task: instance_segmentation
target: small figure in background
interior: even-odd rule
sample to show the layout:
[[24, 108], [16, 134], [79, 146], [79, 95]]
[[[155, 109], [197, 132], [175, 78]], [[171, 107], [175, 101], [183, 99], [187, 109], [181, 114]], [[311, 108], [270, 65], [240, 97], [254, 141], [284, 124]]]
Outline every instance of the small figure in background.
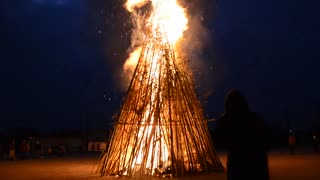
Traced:
[[42, 145], [37, 139], [35, 146], [35, 158], [41, 158], [41, 155]]
[[15, 160], [15, 147], [16, 149], [15, 144], [15, 140], [13, 139], [9, 145], [9, 160]]
[[19, 148], [20, 157], [23, 161], [26, 157], [27, 155], [28, 148], [27, 144], [25, 140], [23, 140], [20, 145]]
[[319, 137], [318, 134], [314, 133], [312, 139], [313, 137], [313, 146], [314, 152], [318, 152]]
[[0, 159], [1, 161], [4, 156], [4, 147], [2, 143], [0, 143]]
[[290, 133], [288, 138], [288, 142], [290, 153], [291, 154], [295, 154], [296, 142], [296, 137], [292, 130], [290, 130]]

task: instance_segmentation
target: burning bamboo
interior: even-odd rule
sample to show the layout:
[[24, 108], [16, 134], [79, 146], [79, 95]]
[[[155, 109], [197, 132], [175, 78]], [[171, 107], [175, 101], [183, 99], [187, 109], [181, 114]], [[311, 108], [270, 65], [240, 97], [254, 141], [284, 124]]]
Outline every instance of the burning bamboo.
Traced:
[[143, 176], [174, 177], [205, 172], [220, 171], [224, 169], [216, 153], [208, 130], [207, 123], [204, 118], [201, 106], [196, 94], [191, 74], [183, 56], [178, 56], [176, 41], [180, 38], [175, 38], [166, 32], [167, 29], [161, 27], [160, 21], [149, 21], [153, 18], [156, 20], [160, 9], [166, 3], [170, 5], [176, 0], [167, 0], [159, 1], [153, 0], [153, 10], [146, 26], [149, 31], [144, 32], [144, 41], [142, 46], [134, 52], [140, 54], [123, 104], [112, 134], [108, 148], [102, 155], [100, 164], [98, 170], [101, 175], [136, 176]]

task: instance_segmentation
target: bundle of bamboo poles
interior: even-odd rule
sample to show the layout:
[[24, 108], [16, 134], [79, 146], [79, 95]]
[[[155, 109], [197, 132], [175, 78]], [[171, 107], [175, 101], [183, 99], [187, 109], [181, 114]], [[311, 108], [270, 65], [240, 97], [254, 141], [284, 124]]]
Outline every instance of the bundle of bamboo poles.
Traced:
[[117, 120], [110, 138], [109, 145], [105, 152], [101, 155], [98, 171], [102, 176], [106, 175], [129, 176], [127, 177], [141, 176], [175, 177], [214, 171], [222, 171], [223, 167], [216, 153], [208, 130], [207, 123], [204, 118], [201, 106], [196, 94], [191, 76], [188, 70], [183, 58], [176, 58], [173, 50], [169, 43], [160, 43], [155, 39], [150, 39], [144, 42], [138, 63], [135, 70]]

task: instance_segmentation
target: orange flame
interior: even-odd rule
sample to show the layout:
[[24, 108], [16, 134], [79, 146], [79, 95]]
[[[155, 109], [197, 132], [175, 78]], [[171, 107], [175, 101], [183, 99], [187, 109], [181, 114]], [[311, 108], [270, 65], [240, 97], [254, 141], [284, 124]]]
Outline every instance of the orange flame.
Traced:
[[[145, 29], [147, 29], [149, 33], [143, 32], [139, 33], [149, 37], [143, 37], [146, 38], [155, 38], [164, 43], [169, 42], [173, 47], [173, 49], [176, 49], [177, 43], [179, 40], [183, 38], [183, 34], [188, 28], [188, 20], [184, 8], [179, 5], [176, 0], [128, 0], [124, 5], [129, 12], [134, 13], [138, 9], [150, 2], [152, 6], [152, 12], [146, 19]], [[130, 55], [123, 67], [125, 71], [131, 70], [132, 72], [138, 61], [139, 55], [136, 54], [141, 51], [141, 47], [137, 47]], [[138, 15], [135, 19], [139, 25], [146, 18]], [[141, 31], [141, 29], [137, 29]]]
[[[128, 11], [134, 14], [136, 22], [136, 24], [142, 24], [145, 26], [136, 30], [142, 31], [138, 34], [142, 34], [144, 39], [152, 39], [149, 43], [162, 44], [169, 43], [172, 47], [173, 50], [177, 49], [177, 42], [183, 37], [183, 33], [188, 29], [188, 20], [185, 13], [185, 9], [178, 4], [176, 0], [128, 0], [124, 5]], [[166, 139], [162, 137], [158, 139], [153, 139], [155, 143], [150, 145], [149, 149], [156, 149], [155, 154], [150, 154], [153, 152], [144, 153], [145, 147], [141, 146], [133, 161], [134, 161], [133, 166], [140, 164], [143, 158], [148, 159], [146, 166], [151, 169], [154, 169], [158, 162], [168, 163], [169, 151], [167, 144], [165, 143]], [[128, 72], [132, 75], [139, 59], [140, 54], [142, 50], [142, 45], [133, 50], [123, 67], [124, 71]], [[151, 59], [151, 68], [149, 73], [156, 79], [159, 78], [160, 69], [158, 65], [159, 61], [158, 61], [163, 55], [161, 51], [157, 51], [155, 54], [149, 55], [146, 59]], [[155, 128], [147, 124], [147, 119], [143, 119], [141, 123], [146, 125], [139, 129], [138, 136], [142, 141], [146, 141], [147, 137], [153, 128], [159, 135], [162, 128], [158, 124]], [[148, 3], [151, 3], [151, 12], [147, 18], [136, 12], [142, 7]], [[143, 118], [152, 117], [148, 124], [156, 124], [153, 116], [152, 116], [150, 107], [145, 110]], [[153, 91], [151, 102], [156, 101], [156, 95]], [[129, 159], [127, 158], [121, 165], [128, 163]], [[130, 145], [128, 153], [133, 149]], [[156, 138], [155, 136], [150, 138]]]

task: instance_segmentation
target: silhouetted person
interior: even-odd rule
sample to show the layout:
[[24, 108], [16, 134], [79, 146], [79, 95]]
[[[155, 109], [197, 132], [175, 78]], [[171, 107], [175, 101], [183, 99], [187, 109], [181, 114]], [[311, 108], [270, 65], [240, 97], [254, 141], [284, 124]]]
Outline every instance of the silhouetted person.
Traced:
[[294, 132], [290, 132], [288, 139], [288, 143], [290, 152], [290, 154], [294, 154], [295, 152], [296, 142], [296, 138], [294, 134], [292, 133]]
[[316, 134], [314, 134], [313, 137], [313, 148], [314, 152], [318, 152], [318, 150], [319, 136]]
[[16, 156], [15, 158], [15, 147], [16, 149], [15, 144], [15, 140], [13, 139], [9, 145], [9, 160], [15, 160]]
[[1, 161], [4, 155], [4, 148], [2, 143], [0, 143], [0, 159]]
[[20, 159], [21, 158], [23, 160], [26, 158], [28, 149], [27, 143], [24, 139], [19, 146]]
[[255, 113], [251, 112], [244, 96], [239, 91], [233, 90], [227, 94], [225, 101], [225, 112], [221, 117], [217, 119], [217, 125], [215, 131], [215, 138], [219, 140], [224, 144], [228, 151], [227, 162], [227, 176], [228, 180], [242, 179], [259, 180], [265, 180], [269, 179], [268, 160], [267, 152], [268, 150], [268, 129], [263, 120]]

